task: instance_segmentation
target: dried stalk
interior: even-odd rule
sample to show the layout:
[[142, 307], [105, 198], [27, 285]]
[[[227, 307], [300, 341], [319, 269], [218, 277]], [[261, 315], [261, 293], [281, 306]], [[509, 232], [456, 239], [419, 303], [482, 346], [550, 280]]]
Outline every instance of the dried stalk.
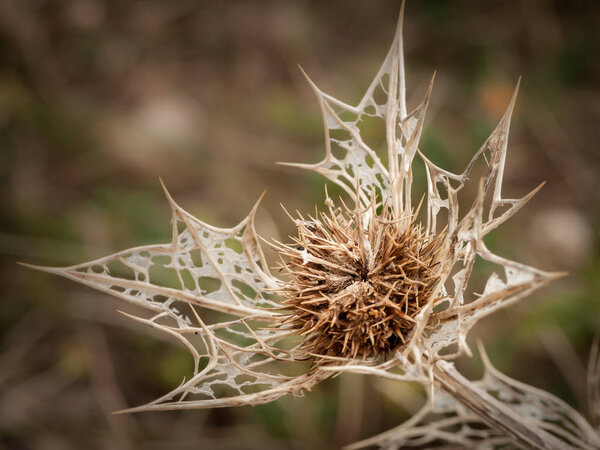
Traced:
[[439, 383], [443, 390], [449, 394], [459, 403], [474, 413], [490, 426], [500, 431], [510, 438], [513, 443], [523, 448], [532, 449], [565, 450], [565, 444], [549, 433], [533, 424], [527, 418], [522, 416], [488, 393], [479, 388], [460, 374], [453, 364], [443, 361], [439, 361], [434, 365], [433, 372], [435, 381]]

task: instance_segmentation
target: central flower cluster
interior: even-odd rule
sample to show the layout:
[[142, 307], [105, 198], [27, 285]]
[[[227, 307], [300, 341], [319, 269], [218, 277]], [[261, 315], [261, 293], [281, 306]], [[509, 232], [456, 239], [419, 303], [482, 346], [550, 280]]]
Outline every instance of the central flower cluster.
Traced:
[[312, 354], [339, 357], [366, 358], [382, 355], [406, 343], [406, 339], [416, 322], [415, 317], [424, 306], [433, 301], [439, 286], [441, 258], [445, 234], [427, 235], [411, 214], [397, 220], [386, 207], [380, 215], [370, 209], [368, 214], [354, 211], [330, 208], [329, 214], [321, 213], [319, 219], [295, 220], [299, 233], [292, 245], [285, 245], [278, 248], [291, 279], [280, 290], [287, 312], [285, 323], [304, 337], [303, 349]]

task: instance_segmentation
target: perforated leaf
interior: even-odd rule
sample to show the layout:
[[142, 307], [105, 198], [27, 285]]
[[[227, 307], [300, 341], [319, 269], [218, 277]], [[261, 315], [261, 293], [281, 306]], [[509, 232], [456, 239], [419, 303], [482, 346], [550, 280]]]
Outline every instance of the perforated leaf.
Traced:
[[[434, 396], [411, 418], [397, 427], [348, 447], [354, 449], [376, 446], [383, 449], [420, 448], [472, 448], [491, 449], [512, 447], [512, 440], [499, 430], [492, 427], [479, 416], [463, 406], [454, 398], [442, 390], [436, 390]], [[493, 367], [481, 345], [480, 350], [484, 364], [484, 375], [481, 380], [473, 382], [473, 386], [491, 396], [509, 408], [514, 418], [526, 427], [543, 429], [553, 437], [560, 448], [569, 449], [592, 449], [600, 447], [600, 434], [594, 430], [581, 414], [553, 395], [517, 381], [499, 372]]]
[[150, 404], [134, 409], [193, 408], [236, 405], [269, 401], [287, 393], [298, 391], [315, 383], [323, 374], [306, 375], [297, 379], [278, 375], [271, 363], [277, 360], [292, 361], [291, 352], [277, 347], [291, 333], [271, 327], [279, 315], [279, 304], [272, 299], [268, 291], [277, 286], [277, 280], [271, 276], [258, 242], [253, 221], [258, 203], [244, 220], [233, 228], [217, 228], [198, 220], [178, 206], [167, 193], [172, 210], [173, 240], [167, 244], [137, 247], [86, 263], [64, 268], [35, 267], [41, 270], [69, 278], [151, 311], [150, 317], [129, 317], [164, 332], [181, 342], [190, 352], [194, 361], [194, 370], [190, 378], [171, 392]]

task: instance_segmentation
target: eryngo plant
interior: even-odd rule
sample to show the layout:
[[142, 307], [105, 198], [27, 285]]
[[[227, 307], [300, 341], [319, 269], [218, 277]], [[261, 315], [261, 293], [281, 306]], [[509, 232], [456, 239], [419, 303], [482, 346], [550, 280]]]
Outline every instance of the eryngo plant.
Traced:
[[[482, 239], [518, 211], [540, 187], [519, 200], [502, 198], [502, 184], [510, 121], [516, 98], [516, 90], [499, 124], [462, 173], [455, 174], [436, 166], [418, 147], [433, 83], [432, 79], [423, 102], [409, 113], [406, 103], [401, 13], [394, 41], [378, 73], [357, 106], [351, 106], [321, 91], [311, 80], [325, 123], [326, 155], [318, 164], [289, 164], [319, 173], [346, 191], [349, 206], [326, 195], [321, 214], [293, 217], [298, 233], [289, 244], [258, 238], [254, 225], [258, 202], [242, 222], [231, 228], [216, 228], [188, 214], [165, 192], [172, 210], [172, 242], [128, 249], [94, 261], [65, 268], [36, 267], [74, 280], [151, 311], [149, 316], [130, 316], [181, 341], [194, 359], [194, 373], [168, 394], [127, 412], [254, 405], [269, 402], [289, 393], [300, 394], [327, 377], [344, 372], [371, 374], [400, 381], [417, 381], [427, 386], [431, 400], [418, 415], [400, 427], [364, 443], [390, 447], [447, 443], [493, 447], [510, 443], [533, 448], [592, 448], [600, 443], [598, 435], [578, 413], [553, 397], [498, 375], [488, 363], [484, 379], [473, 383], [459, 375], [451, 361], [462, 354], [471, 355], [465, 336], [478, 320], [519, 300], [561, 275], [543, 271], [493, 254]], [[387, 166], [361, 135], [361, 121], [367, 117], [380, 119], [386, 135]], [[458, 198], [478, 159], [485, 159], [487, 171], [478, 182], [477, 196], [467, 211], [459, 211]], [[497, 265], [481, 294], [470, 292], [468, 283], [476, 257]], [[428, 188], [420, 204], [414, 204], [412, 164], [416, 157], [424, 161]], [[281, 279], [269, 268], [261, 246], [270, 245], [280, 254], [283, 268]], [[305, 364], [309, 360], [310, 368], [296, 377], [278, 373], [279, 364]], [[453, 415], [450, 421], [436, 421], [430, 413]], [[177, 279], [175, 288], [164, 281], [167, 271]]]

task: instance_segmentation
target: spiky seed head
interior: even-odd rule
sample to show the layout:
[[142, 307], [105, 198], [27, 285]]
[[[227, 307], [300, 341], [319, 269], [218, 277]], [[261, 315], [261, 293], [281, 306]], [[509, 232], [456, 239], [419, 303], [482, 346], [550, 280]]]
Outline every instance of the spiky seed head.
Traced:
[[352, 358], [360, 357], [365, 358], [380, 356], [405, 344], [416, 322], [415, 317], [424, 306], [434, 301], [439, 288], [445, 238], [446, 234], [426, 235], [413, 213], [399, 218], [393, 216], [390, 209], [383, 207], [378, 214], [374, 206], [362, 211], [345, 208], [333, 209], [330, 204], [329, 213], [321, 213], [315, 218], [295, 220], [298, 233], [292, 244], [277, 247], [290, 278], [279, 291], [287, 311], [284, 323], [304, 337], [303, 351], [316, 355]]

